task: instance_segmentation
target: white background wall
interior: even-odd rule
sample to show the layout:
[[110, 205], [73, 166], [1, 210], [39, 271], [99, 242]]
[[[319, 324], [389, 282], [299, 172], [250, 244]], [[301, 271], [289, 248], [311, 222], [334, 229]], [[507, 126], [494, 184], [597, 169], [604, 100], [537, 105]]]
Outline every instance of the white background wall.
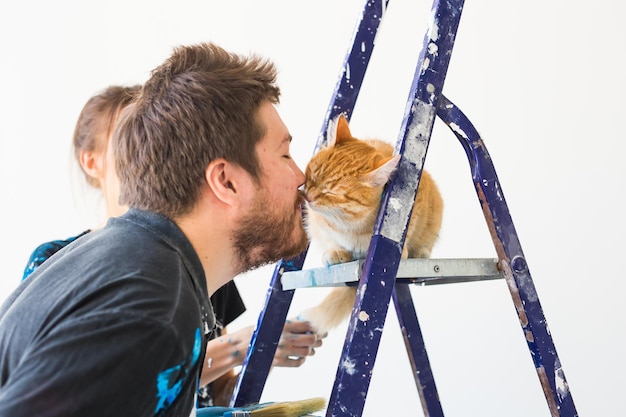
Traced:
[[[623, 414], [625, 323], [623, 311], [623, 235], [626, 230], [623, 213], [624, 141], [625, 3], [616, 0], [507, 2], [483, 0], [466, 2], [444, 91], [478, 127], [492, 157], [580, 416], [614, 416]], [[2, 3], [0, 10], [0, 159], [1, 209], [0, 301], [17, 285], [30, 252], [41, 242], [73, 235], [99, 222], [102, 203], [81, 181], [71, 156], [71, 134], [79, 111], [90, 96], [108, 84], [142, 83], [177, 45], [211, 40], [239, 53], [261, 52], [278, 63], [283, 96], [279, 111], [294, 136], [293, 155], [303, 169], [309, 159], [363, 3], [355, 0], [279, 1], [209, 0], [84, 2], [63, 0]], [[546, 416], [550, 415], [504, 281], [414, 288], [413, 292], [442, 403], [446, 416]], [[393, 0], [390, 4], [351, 125], [354, 134], [396, 140], [431, 6], [430, 1]], [[451, 132], [437, 120], [426, 163], [439, 184], [446, 202], [442, 235], [433, 257], [491, 257], [495, 255], [472, 184], [465, 155]], [[388, 317], [363, 415], [423, 415], [394, 313]], [[346, 326], [329, 336], [324, 347], [299, 370], [272, 370], [262, 400], [271, 401], [330, 395]], [[236, 278], [249, 310], [232, 328], [255, 323], [273, 268], [268, 267]], [[293, 313], [320, 300], [328, 289], [297, 290], [292, 307]], [[313, 249], [306, 265], [319, 266]]]

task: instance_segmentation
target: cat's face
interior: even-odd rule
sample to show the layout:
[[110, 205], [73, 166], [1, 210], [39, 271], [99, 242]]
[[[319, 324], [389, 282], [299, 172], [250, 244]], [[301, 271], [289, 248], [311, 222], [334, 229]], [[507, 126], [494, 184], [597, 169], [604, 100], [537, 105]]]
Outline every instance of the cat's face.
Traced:
[[397, 158], [385, 154], [367, 142], [352, 137], [345, 118], [340, 117], [337, 122], [336, 134], [329, 144], [314, 155], [306, 167], [304, 188], [307, 202], [307, 210], [312, 210], [324, 216], [330, 220], [348, 221], [370, 213], [378, 209], [383, 187], [387, 182], [397, 163]]

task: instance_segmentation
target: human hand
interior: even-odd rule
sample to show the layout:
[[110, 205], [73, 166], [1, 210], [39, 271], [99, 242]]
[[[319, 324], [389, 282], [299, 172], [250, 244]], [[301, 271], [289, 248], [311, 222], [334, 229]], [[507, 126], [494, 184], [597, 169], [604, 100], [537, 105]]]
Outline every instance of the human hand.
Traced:
[[237, 366], [241, 365], [245, 359], [246, 355], [254, 329], [254, 326], [248, 326], [231, 333], [226, 331], [226, 328], [222, 329], [222, 335], [209, 341], [206, 346], [205, 365], [202, 369], [201, 378], [201, 385], [203, 386], [214, 381]]
[[322, 346], [322, 339], [326, 337], [326, 334], [322, 335], [316, 334], [309, 322], [296, 319], [287, 320], [282, 332], [273, 361], [273, 366], [288, 367], [298, 367], [303, 364], [307, 356], [311, 356], [315, 354], [315, 348]]

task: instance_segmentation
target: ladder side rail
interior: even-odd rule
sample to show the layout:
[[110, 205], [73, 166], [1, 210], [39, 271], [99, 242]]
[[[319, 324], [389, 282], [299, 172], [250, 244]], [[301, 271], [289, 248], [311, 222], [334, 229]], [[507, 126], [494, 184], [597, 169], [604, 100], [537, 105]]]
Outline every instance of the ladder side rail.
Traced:
[[[282, 330], [293, 296], [293, 291], [282, 291], [281, 280], [283, 271], [301, 270], [309, 248], [293, 260], [286, 262], [281, 260], [276, 267], [269, 286], [264, 307], [260, 314], [252, 339], [230, 402], [231, 406], [239, 407], [259, 402], [271, 365]], [[387, 7], [389, 0], [366, 0], [354, 30], [352, 44], [344, 60], [341, 73], [332, 96], [314, 151], [317, 152], [324, 145], [329, 121], [336, 116], [342, 113], [349, 119], [354, 108], [374, 46], [375, 37]]]
[[442, 95], [438, 103], [438, 116], [449, 126], [463, 146], [469, 160], [474, 184], [499, 258], [499, 266], [503, 272], [509, 289], [541, 384], [552, 416], [574, 417], [578, 415], [558, 356], [524, 255], [490, 156], [479, 134], [466, 116], [450, 101]]
[[358, 416], [362, 413], [383, 328], [393, 289], [408, 225], [436, 114], [436, 104], [441, 93], [458, 27], [463, 4], [461, 0], [438, 1], [434, 0], [431, 17], [424, 41], [424, 46], [419, 58], [405, 111], [398, 148], [401, 156], [397, 169], [383, 197], [359, 284], [354, 306], [350, 317], [345, 341], [327, 411], [327, 416]]
[[266, 296], [265, 305], [259, 316], [256, 328], [252, 336], [251, 341], [230, 401], [230, 407], [242, 407], [259, 402], [266, 382], [294, 294], [295, 290], [283, 290], [281, 280], [283, 272], [301, 270], [306, 257], [306, 251], [289, 260], [281, 260], [276, 266]]
[[411, 366], [425, 416], [432, 417], [443, 417], [444, 415], [433, 375], [415, 308], [408, 283], [404, 283], [396, 282], [395, 289], [392, 296]]
[[356, 103], [375, 44], [375, 39], [381, 22], [385, 14], [389, 0], [365, 0], [362, 12], [357, 22], [353, 35], [351, 46], [345, 57], [340, 75], [334, 90], [313, 154], [317, 152], [326, 142], [327, 132], [329, 121], [343, 113], [349, 121]]

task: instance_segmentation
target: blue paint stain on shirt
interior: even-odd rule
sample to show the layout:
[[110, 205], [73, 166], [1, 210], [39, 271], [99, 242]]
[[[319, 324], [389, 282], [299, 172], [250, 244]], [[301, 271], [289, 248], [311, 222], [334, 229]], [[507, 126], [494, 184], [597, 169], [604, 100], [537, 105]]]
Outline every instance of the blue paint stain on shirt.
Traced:
[[90, 230], [86, 230], [80, 234], [69, 238], [65, 240], [56, 240], [44, 243], [40, 245], [34, 250], [29, 259], [23, 274], [22, 280], [26, 279], [31, 273], [50, 257], [60, 250], [74, 241], [90, 232]]
[[180, 364], [162, 371], [157, 377], [156, 385], [157, 387], [157, 405], [155, 411], [155, 415], [169, 407], [177, 398], [181, 391], [185, 381], [192, 375], [191, 371], [198, 360], [200, 356], [202, 343], [202, 338], [200, 328], [196, 329], [194, 344], [190, 358], [182, 361]]

